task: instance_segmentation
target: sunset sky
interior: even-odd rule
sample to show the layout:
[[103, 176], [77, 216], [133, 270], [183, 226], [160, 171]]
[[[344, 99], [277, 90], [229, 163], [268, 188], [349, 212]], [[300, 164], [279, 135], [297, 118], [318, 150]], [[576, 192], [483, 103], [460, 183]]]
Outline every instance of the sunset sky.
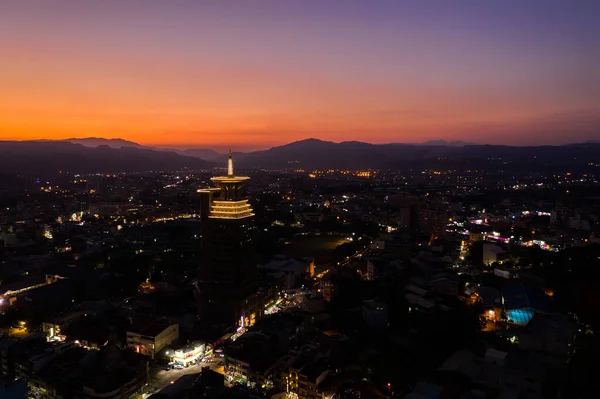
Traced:
[[90, 136], [126, 139], [149, 145], [248, 149], [263, 148], [311, 137], [334, 141], [355, 140], [374, 142], [419, 142], [435, 139], [525, 145], [600, 140], [600, 0], [264, 0], [159, 0], [17, 0], [0, 2], [0, 140], [47, 139]]

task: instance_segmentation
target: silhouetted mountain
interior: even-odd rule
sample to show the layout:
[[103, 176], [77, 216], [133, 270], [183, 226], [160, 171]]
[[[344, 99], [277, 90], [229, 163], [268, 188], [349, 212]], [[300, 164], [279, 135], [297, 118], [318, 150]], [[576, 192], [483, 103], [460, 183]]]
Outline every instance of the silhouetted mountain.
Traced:
[[223, 154], [218, 152], [211, 149], [186, 149], [177, 152], [183, 155], [190, 156], [203, 159], [207, 161], [219, 161], [227, 159], [227, 154]]
[[198, 158], [184, 156], [174, 153], [141, 148], [125, 147], [117, 149], [104, 145], [96, 147], [90, 147], [63, 141], [0, 141], [0, 169], [5, 173], [32, 174], [48, 174], [60, 171], [77, 173], [116, 172], [132, 172], [174, 170], [186, 168], [193, 169], [211, 168], [212, 164]]
[[[306, 139], [265, 150], [246, 153], [234, 153], [236, 166], [248, 168], [285, 169], [347, 169], [450, 168], [483, 169], [491, 171], [524, 171], [528, 170], [561, 171], [583, 167], [590, 163], [598, 163], [600, 159], [600, 143], [585, 143], [560, 146], [545, 146], [527, 147], [488, 145], [459, 145], [454, 142], [437, 141], [424, 144], [373, 144], [355, 141], [337, 143], [315, 139]], [[84, 139], [90, 146], [75, 144], [66, 141], [0, 142], [0, 168], [7, 173], [36, 173], [61, 170], [84, 173], [89, 172], [128, 172], [152, 170], [171, 170], [185, 168], [199, 169], [224, 163], [227, 155], [208, 149], [192, 149], [184, 150], [123, 146], [111, 149], [107, 144], [91, 148], [91, 143], [100, 143], [103, 139]], [[132, 142], [115, 139], [113, 145]], [[435, 145], [441, 142], [448, 145]]]
[[295, 168], [312, 170], [317, 169], [369, 169], [417, 168], [459, 165], [470, 167], [484, 166], [505, 169], [542, 168], [562, 168], [600, 161], [600, 144], [587, 143], [562, 146], [548, 146], [526, 147], [487, 145], [444, 146], [404, 144], [372, 144], [354, 141], [337, 143], [313, 139], [308, 139], [261, 151], [248, 153], [243, 157], [237, 159], [238, 164], [247, 167], [256, 167], [272, 169]]
[[101, 138], [92, 137], [88, 138], [72, 138], [64, 140], [75, 144], [80, 144], [86, 147], [96, 147], [100, 146], [105, 145], [111, 148], [133, 147], [138, 148], [148, 148], [136, 143], [131, 141], [120, 139], [107, 139]]
[[248, 153], [237, 163], [242, 165], [269, 168], [308, 168], [312, 169], [331, 168], [358, 168], [368, 165], [372, 168], [379, 168], [392, 163], [414, 146], [398, 144], [378, 145], [354, 141], [337, 143], [315, 139], [308, 139], [261, 151]]

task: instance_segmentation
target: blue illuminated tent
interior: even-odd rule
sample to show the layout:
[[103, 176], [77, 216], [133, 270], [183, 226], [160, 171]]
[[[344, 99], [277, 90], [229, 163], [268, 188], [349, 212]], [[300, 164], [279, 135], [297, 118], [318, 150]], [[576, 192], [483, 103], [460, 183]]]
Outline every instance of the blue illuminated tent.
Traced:
[[502, 288], [502, 293], [504, 306], [509, 322], [519, 325], [527, 325], [536, 312], [543, 313], [547, 312], [549, 307], [547, 299], [542, 290], [520, 283], [511, 283]]

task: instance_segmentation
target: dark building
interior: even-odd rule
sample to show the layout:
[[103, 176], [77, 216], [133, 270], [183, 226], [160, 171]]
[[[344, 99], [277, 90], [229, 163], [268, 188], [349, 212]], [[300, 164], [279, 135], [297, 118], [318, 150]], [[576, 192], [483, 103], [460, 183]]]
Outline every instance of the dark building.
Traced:
[[248, 181], [249, 177], [234, 175], [231, 154], [228, 161], [228, 176], [216, 176], [210, 180], [218, 187], [199, 191], [201, 195], [201, 216], [203, 228], [202, 248], [203, 258], [200, 268], [200, 277], [201, 317], [245, 326], [253, 324], [255, 319], [262, 314], [262, 303], [258, 290], [258, 280], [253, 248], [254, 214], [249, 202], [242, 197], [242, 187]]
[[445, 234], [446, 227], [448, 223], [448, 215], [447, 211], [444, 207], [426, 203], [420, 205], [417, 210], [417, 226], [420, 232], [424, 234], [430, 235], [438, 237], [443, 237]]

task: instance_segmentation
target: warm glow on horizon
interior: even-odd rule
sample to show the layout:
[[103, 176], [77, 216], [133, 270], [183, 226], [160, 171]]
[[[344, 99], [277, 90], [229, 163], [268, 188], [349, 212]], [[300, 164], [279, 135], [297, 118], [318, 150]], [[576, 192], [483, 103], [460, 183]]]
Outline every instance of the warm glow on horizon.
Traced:
[[[438, 139], [500, 144], [552, 144], [597, 139], [600, 122], [600, 59], [597, 52], [600, 31], [594, 17], [600, 8], [555, 3], [555, 9], [481, 4], [464, 7], [439, 1], [429, 4], [326, 2], [281, 3], [265, 9], [240, 3], [235, 8], [220, 4], [144, 1], [142, 14], [140, 3], [111, 1], [86, 3], [64, 0], [55, 4], [14, 2], [4, 6], [0, 16], [0, 42], [3, 52], [0, 74], [3, 78], [0, 100], [0, 140], [60, 139], [89, 137], [120, 138], [152, 146], [258, 149], [312, 137], [330, 141], [419, 142]], [[562, 16], [574, 14], [575, 26]], [[562, 26], [557, 39], [556, 26]]]

